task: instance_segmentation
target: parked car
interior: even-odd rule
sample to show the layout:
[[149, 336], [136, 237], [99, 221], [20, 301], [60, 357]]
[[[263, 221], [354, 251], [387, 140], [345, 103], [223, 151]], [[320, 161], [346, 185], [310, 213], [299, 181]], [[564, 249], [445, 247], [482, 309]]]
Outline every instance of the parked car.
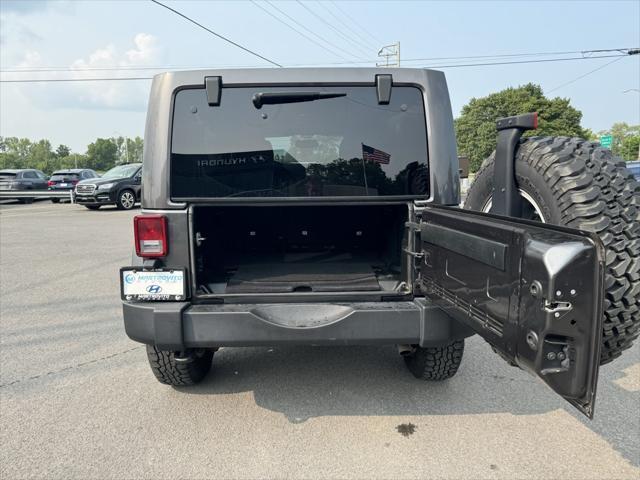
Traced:
[[[0, 171], [0, 190], [3, 191], [47, 190], [47, 177], [42, 171], [34, 169], [5, 169]], [[31, 203], [34, 198], [25, 198], [21, 197], [17, 199], [22, 203]], [[4, 195], [3, 198], [10, 198]]]
[[[159, 382], [172, 385], [194, 385], [206, 376], [217, 348], [251, 346], [396, 344], [410, 372], [419, 379], [439, 381], [455, 376], [462, 359], [466, 336], [481, 335], [504, 360], [533, 374], [586, 415], [592, 418], [599, 366], [620, 356], [637, 339], [640, 325], [637, 300], [640, 289], [640, 225], [636, 203], [640, 187], [618, 158], [595, 142], [570, 137], [521, 137], [525, 131], [537, 129], [537, 114], [531, 113], [496, 120], [497, 149], [474, 178], [464, 208], [460, 210], [459, 169], [453, 118], [444, 73], [428, 69], [317, 68], [192, 71], [154, 76], [145, 133], [143, 211], [133, 219], [135, 255], [120, 273], [125, 329], [131, 339], [144, 343], [151, 368]], [[260, 372], [278, 382], [278, 371]]]
[[[54, 191], [72, 191], [77, 183], [83, 180], [90, 179], [99, 178], [99, 175], [94, 170], [88, 169], [67, 169], [63, 170], [54, 171], [48, 182], [48, 189]], [[57, 198], [52, 198], [52, 203], [59, 203], [61, 199]]]
[[103, 176], [98, 179], [81, 180], [75, 187], [75, 202], [84, 206], [89, 209], [94, 210], [99, 208], [103, 205], [115, 205], [120, 209], [128, 210], [134, 208], [135, 204], [140, 200], [141, 188], [141, 177], [142, 163], [135, 163], [117, 166], [106, 172]]
[[640, 181], [640, 160], [636, 161], [627, 162], [626, 167], [634, 176], [634, 178], [638, 181]]

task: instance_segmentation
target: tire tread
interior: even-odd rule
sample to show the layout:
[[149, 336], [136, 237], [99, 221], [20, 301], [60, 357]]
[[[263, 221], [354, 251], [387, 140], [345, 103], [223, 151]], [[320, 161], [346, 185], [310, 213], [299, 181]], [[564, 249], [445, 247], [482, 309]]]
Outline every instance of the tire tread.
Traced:
[[176, 352], [161, 350], [152, 345], [147, 345], [146, 349], [147, 355], [151, 369], [158, 381], [164, 384], [176, 386], [186, 386], [193, 385], [201, 381], [210, 370], [213, 354], [212, 350], [206, 350], [202, 356], [196, 357], [191, 362], [176, 362]]
[[464, 350], [464, 339], [459, 340], [455, 340], [445, 345], [432, 347], [416, 347], [416, 350], [410, 355], [404, 357], [407, 366], [413, 375], [417, 378], [430, 381], [441, 381], [453, 377], [457, 372], [461, 363]]

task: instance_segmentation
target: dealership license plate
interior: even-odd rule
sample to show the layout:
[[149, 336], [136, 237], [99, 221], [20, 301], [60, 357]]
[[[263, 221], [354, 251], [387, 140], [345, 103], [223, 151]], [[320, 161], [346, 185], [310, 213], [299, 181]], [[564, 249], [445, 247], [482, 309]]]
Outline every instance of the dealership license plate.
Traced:
[[123, 300], [156, 301], [184, 300], [185, 296], [185, 273], [184, 269], [166, 269], [144, 270], [137, 269], [133, 267], [126, 267], [121, 269], [121, 291]]

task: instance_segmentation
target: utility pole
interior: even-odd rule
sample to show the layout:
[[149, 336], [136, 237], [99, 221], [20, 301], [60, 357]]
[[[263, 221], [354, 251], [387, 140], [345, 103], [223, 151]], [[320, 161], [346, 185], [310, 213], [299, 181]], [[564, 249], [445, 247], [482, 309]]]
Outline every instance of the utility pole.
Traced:
[[384, 62], [376, 63], [377, 67], [400, 67], [400, 40], [395, 43], [390, 45], [384, 46], [380, 49], [378, 53], [378, 57], [384, 59]]

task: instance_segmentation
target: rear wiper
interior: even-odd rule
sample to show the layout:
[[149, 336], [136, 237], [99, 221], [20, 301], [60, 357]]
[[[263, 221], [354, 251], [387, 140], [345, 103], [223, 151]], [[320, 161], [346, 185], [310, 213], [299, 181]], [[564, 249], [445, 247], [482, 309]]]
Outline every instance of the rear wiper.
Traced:
[[257, 109], [259, 109], [266, 104], [273, 104], [292, 103], [305, 102], [323, 99], [341, 97], [346, 96], [346, 93], [312, 92], [275, 92], [273, 93], [255, 93], [252, 98], [252, 102]]

